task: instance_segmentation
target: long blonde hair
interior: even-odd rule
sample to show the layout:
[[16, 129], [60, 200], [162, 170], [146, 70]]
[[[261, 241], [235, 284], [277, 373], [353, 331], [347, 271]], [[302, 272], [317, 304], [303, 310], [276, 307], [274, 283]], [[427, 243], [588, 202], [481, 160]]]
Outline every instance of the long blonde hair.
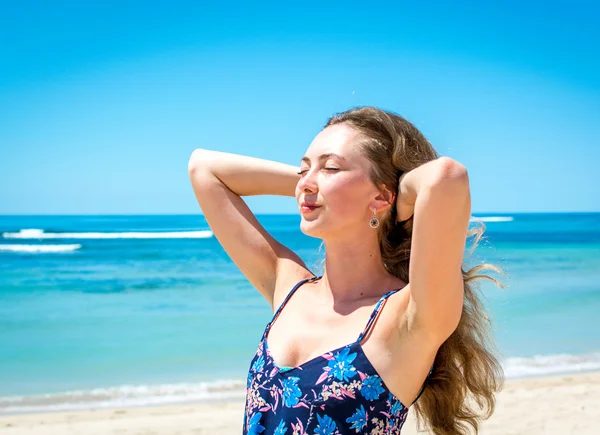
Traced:
[[[495, 392], [499, 391], [503, 382], [503, 371], [492, 350], [493, 346], [490, 321], [484, 309], [474, 285], [476, 280], [487, 278], [503, 288], [499, 280], [479, 272], [487, 269], [504, 274], [499, 268], [490, 264], [480, 264], [466, 271], [462, 269], [464, 284], [464, 300], [461, 318], [457, 328], [438, 350], [433, 371], [427, 383], [427, 387], [414, 406], [419, 422], [427, 427], [436, 435], [468, 434], [470, 426], [477, 433], [481, 419], [487, 418], [493, 413], [495, 406]], [[400, 175], [438, 157], [434, 148], [412, 123], [396, 114], [372, 107], [363, 107], [346, 111], [330, 118], [325, 126], [345, 123], [359, 132], [361, 137], [358, 145], [372, 164], [371, 180], [378, 186], [384, 185], [393, 192], [398, 192], [398, 180]], [[392, 205], [390, 214], [380, 219], [379, 236], [382, 259], [388, 272], [408, 283], [413, 218], [397, 224], [395, 204]], [[471, 254], [483, 235], [486, 226], [482, 225], [469, 230], [467, 238], [474, 236]]]

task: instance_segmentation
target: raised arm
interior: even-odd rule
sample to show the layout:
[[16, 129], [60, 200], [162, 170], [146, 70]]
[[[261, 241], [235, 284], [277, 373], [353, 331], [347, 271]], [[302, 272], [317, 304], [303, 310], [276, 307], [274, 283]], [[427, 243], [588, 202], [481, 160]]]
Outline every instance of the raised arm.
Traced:
[[467, 171], [463, 165], [447, 157], [443, 157], [427, 163], [401, 176], [398, 203], [399, 219], [407, 219], [414, 212], [409, 273], [410, 298], [409, 311], [414, 326], [441, 344], [455, 329], [460, 319], [463, 304], [464, 286], [462, 271], [462, 264], [471, 210], [470, 192]]
[[287, 287], [290, 276], [311, 276], [304, 263], [297, 255], [274, 239], [261, 225], [240, 196], [267, 194], [271, 195], [294, 196], [295, 187], [299, 178], [297, 167], [285, 164], [238, 155], [201, 149], [193, 150], [188, 165], [188, 171], [195, 195], [206, 219], [215, 236], [228, 254], [246, 277], [273, 307], [275, 291], [279, 284]]

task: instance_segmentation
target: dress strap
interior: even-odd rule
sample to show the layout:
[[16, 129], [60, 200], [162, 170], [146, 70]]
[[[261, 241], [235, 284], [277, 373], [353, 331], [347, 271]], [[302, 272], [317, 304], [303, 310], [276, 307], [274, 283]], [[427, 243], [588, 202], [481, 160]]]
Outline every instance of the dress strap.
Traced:
[[359, 344], [362, 340], [368, 333], [372, 327], [375, 322], [377, 317], [385, 303], [388, 297], [403, 289], [399, 288], [391, 291], [383, 295], [378, 302], [375, 307], [368, 321], [366, 326], [359, 336], [357, 340]]
[[288, 294], [284, 300], [280, 305], [274, 314], [271, 320], [268, 324], [265, 330], [265, 335], [267, 334], [275, 320], [296, 290], [301, 286], [307, 282], [311, 282], [321, 278], [317, 276], [313, 276], [313, 277], [302, 280], [295, 285]]
[[427, 386], [434, 369], [434, 365], [432, 365], [428, 374], [417, 396], [411, 405], [417, 402], [417, 401], [421, 396], [425, 390]]

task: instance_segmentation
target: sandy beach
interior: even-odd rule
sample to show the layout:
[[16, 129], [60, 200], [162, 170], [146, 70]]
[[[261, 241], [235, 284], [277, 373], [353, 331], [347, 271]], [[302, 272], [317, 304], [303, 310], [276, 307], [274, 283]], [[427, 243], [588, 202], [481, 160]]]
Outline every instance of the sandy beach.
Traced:
[[[209, 434], [220, 435], [241, 433], [241, 425], [243, 413], [243, 401], [238, 400], [222, 403], [175, 405], [171, 406], [97, 410], [5, 416], [0, 417], [0, 430], [3, 435], [38, 435], [61, 434], [94, 435], [144, 435]], [[495, 414], [483, 424], [481, 433], [493, 435], [530, 434], [564, 434], [590, 435], [599, 433], [600, 417], [600, 372], [506, 381], [505, 389], [498, 395], [498, 404]], [[417, 431], [415, 419], [411, 412], [402, 433], [408, 435], [423, 433]]]

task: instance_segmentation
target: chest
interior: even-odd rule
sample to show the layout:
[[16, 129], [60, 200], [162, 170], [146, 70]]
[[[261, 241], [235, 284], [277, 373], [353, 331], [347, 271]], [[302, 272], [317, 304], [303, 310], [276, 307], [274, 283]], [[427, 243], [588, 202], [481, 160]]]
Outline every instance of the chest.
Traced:
[[[326, 353], [344, 346], [356, 343], [359, 337], [365, 330], [373, 313], [373, 305], [367, 302], [361, 306], [336, 309], [327, 309], [322, 307], [298, 304], [294, 306], [286, 306], [272, 324], [265, 340], [276, 366], [297, 367]], [[385, 329], [386, 320], [378, 317], [378, 336], [382, 336]], [[373, 340], [374, 345], [381, 340]]]

